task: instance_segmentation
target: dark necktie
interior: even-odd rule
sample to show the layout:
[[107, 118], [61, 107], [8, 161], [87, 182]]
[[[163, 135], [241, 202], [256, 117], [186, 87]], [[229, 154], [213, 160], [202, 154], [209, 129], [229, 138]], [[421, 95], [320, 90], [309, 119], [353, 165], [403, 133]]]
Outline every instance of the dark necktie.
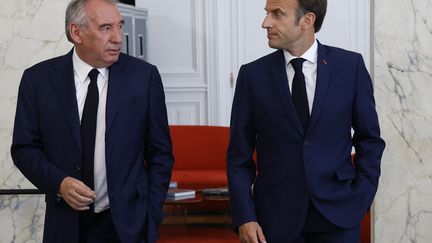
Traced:
[[[97, 69], [92, 69], [88, 75], [90, 79], [90, 84], [88, 85], [88, 89], [83, 111], [81, 121], [81, 131], [82, 153], [82, 179], [85, 184], [92, 189], [94, 189], [94, 163], [95, 141], [96, 134], [97, 114], [98, 107], [99, 101], [99, 94], [97, 84], [97, 77], [99, 73]], [[90, 211], [93, 212], [93, 204], [92, 203]]]
[[297, 114], [303, 127], [303, 130], [306, 131], [308, 124], [310, 115], [309, 112], [308, 101], [305, 82], [305, 78], [302, 70], [302, 66], [305, 59], [301, 58], [295, 58], [290, 61], [294, 69], [295, 73], [292, 84], [292, 97], [293, 103], [297, 112]]

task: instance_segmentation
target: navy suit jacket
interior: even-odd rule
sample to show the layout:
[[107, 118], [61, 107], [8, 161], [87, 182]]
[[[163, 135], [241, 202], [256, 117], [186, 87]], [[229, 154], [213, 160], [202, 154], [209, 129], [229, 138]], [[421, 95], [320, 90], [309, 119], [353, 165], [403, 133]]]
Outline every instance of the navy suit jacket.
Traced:
[[[136, 58], [121, 54], [119, 60], [109, 67], [109, 74], [106, 111], [106, 130], [105, 134], [107, 183], [111, 212], [115, 227], [122, 242], [155, 242], [157, 238], [157, 228], [163, 218], [162, 208], [171, 175], [171, 170], [173, 163], [172, 148], [167, 120], [163, 88], [160, 76], [156, 67]], [[78, 242], [79, 228], [79, 213], [71, 208], [67, 203], [57, 196], [61, 182], [67, 175], [80, 180], [81, 154], [80, 123], [77, 104], [71, 51], [66, 55], [51, 59], [35, 65], [24, 72], [19, 89], [11, 153], [15, 164], [32, 183], [46, 194], [46, 210], [44, 234], [44, 242]]]
[[[330, 221], [341, 228], [349, 228], [359, 224], [362, 217], [370, 206], [377, 189], [380, 172], [380, 161], [385, 145], [384, 141], [380, 138], [380, 132], [373, 94], [373, 85], [360, 54], [319, 44], [318, 51], [316, 88], [309, 125], [305, 133], [294, 108], [289, 90], [283, 51], [279, 50], [241, 67], [238, 77], [232, 110], [230, 142], [227, 155], [227, 170], [234, 228], [250, 221], [257, 221], [262, 227], [268, 242], [289, 242], [298, 236], [304, 224], [309, 201]], [[354, 165], [351, 156], [352, 146], [355, 146], [356, 155]], [[256, 150], [256, 163], [252, 158]], [[354, 131], [353, 137], [350, 130]]]

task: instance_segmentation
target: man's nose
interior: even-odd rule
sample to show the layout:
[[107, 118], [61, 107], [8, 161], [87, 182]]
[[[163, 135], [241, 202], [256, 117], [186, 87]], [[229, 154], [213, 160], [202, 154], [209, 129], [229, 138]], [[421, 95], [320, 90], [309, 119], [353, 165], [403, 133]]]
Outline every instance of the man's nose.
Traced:
[[269, 15], [270, 14], [267, 14], [263, 21], [262, 26], [262, 28], [267, 29], [272, 27], [271, 19]]
[[122, 41], [122, 29], [120, 28], [116, 28], [112, 31], [111, 40], [112, 42], [117, 43], [121, 43]]

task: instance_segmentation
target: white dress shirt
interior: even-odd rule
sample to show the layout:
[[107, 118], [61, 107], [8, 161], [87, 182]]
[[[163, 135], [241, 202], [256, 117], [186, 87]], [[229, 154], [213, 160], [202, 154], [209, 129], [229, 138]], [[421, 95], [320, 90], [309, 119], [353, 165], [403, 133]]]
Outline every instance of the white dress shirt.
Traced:
[[[94, 202], [94, 211], [97, 213], [109, 208], [109, 201], [108, 196], [106, 175], [105, 144], [105, 140], [106, 120], [105, 122], [106, 107], [107, 91], [109, 72], [108, 68], [98, 68], [99, 74], [97, 79], [97, 83], [99, 94], [99, 102], [97, 116], [95, 147], [94, 160], [94, 190], [96, 194], [96, 198]], [[80, 122], [81, 120], [90, 79], [87, 74], [94, 68], [81, 60], [74, 49], [73, 56], [74, 77]]]
[[[318, 44], [316, 38], [311, 47], [302, 55], [300, 57], [306, 60], [303, 64], [302, 70], [305, 77], [305, 81], [306, 89], [308, 99], [309, 111], [311, 115], [315, 91], [316, 87], [317, 67]], [[286, 65], [286, 71], [288, 79], [290, 92], [292, 93], [292, 84], [295, 72], [294, 69], [290, 63], [291, 60], [298, 57], [293, 56], [286, 50], [284, 50], [284, 54]]]

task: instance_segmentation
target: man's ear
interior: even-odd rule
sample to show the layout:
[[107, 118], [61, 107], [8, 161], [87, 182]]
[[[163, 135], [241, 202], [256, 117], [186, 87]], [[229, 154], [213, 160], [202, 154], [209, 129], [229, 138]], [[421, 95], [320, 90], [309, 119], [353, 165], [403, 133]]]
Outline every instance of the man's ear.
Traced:
[[81, 37], [82, 27], [74, 23], [71, 23], [69, 26], [68, 30], [73, 41], [73, 42], [77, 44], [81, 44], [82, 40]]
[[302, 16], [302, 27], [303, 29], [307, 29], [314, 28], [314, 25], [316, 18], [315, 14], [311, 12], [309, 12]]

